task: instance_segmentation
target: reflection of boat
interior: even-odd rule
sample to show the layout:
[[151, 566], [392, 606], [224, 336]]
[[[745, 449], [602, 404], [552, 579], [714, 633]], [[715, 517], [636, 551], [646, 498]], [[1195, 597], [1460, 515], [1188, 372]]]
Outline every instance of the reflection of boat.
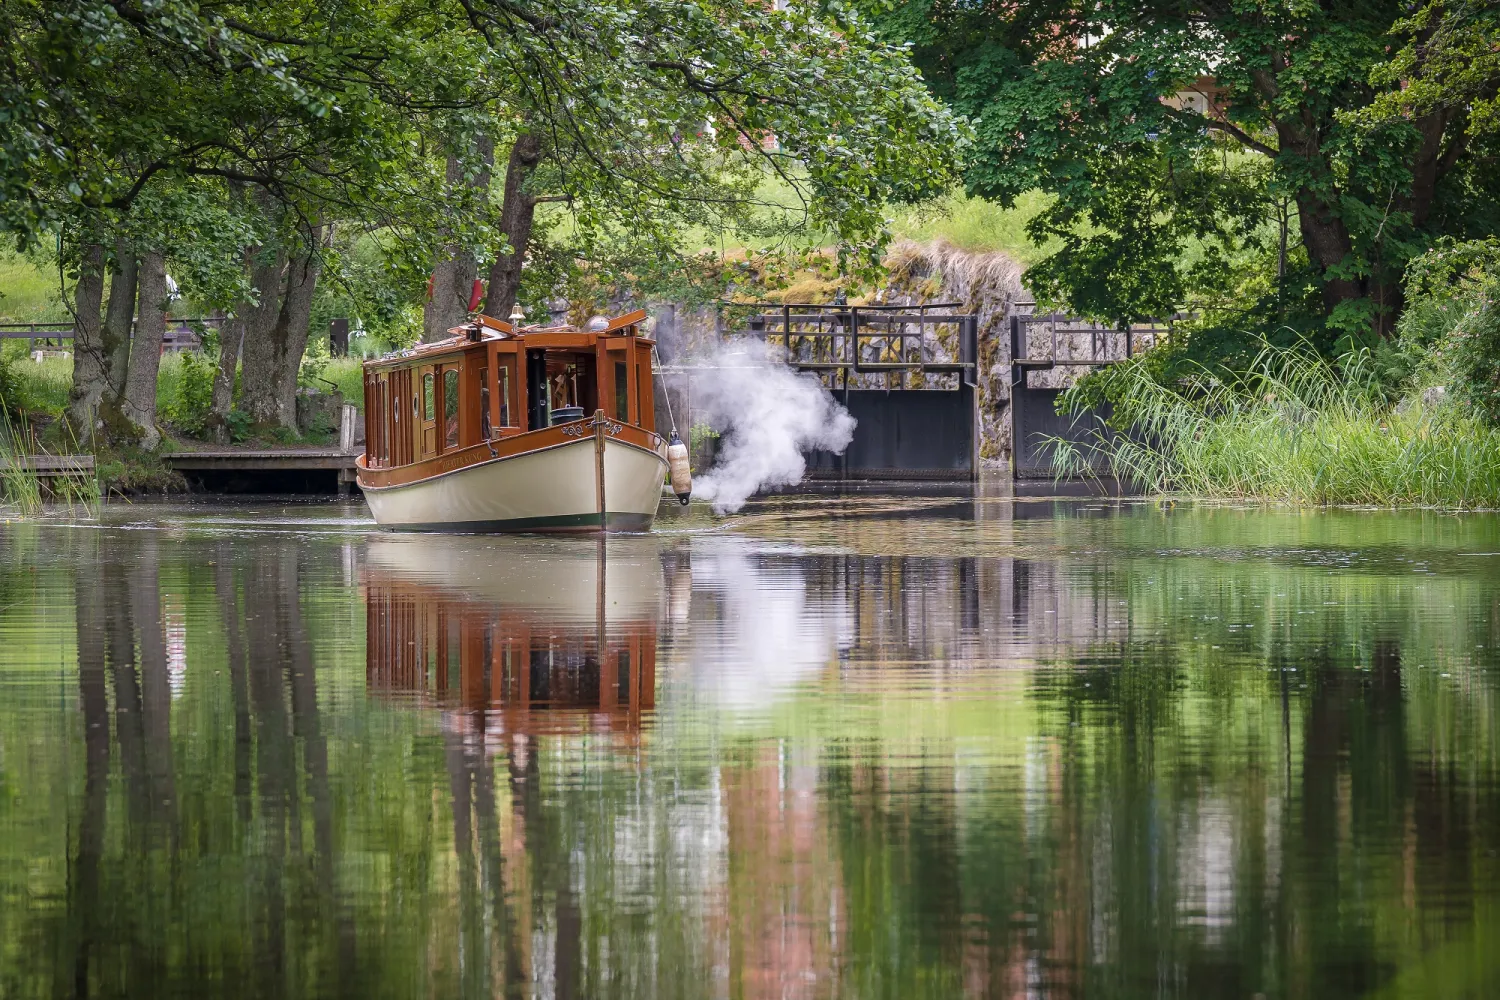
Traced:
[[358, 461], [358, 479], [376, 523], [388, 528], [441, 531], [642, 531], [651, 528], [668, 464], [668, 444], [654, 432], [652, 341], [637, 334], [644, 310], [587, 329], [518, 327], [483, 316], [453, 331], [454, 337], [370, 362], [365, 367], [367, 450]]
[[657, 619], [662, 583], [660, 543], [654, 536], [614, 536], [604, 541], [606, 555], [601, 559], [600, 539], [571, 536], [518, 536], [500, 537], [391, 535], [374, 536], [367, 546], [367, 562], [371, 570], [386, 576], [436, 587], [458, 599], [500, 605], [511, 612], [551, 620], [593, 623], [599, 610], [609, 623]]
[[614, 726], [638, 724], [640, 713], [654, 708], [656, 640], [661, 594], [661, 558], [651, 537], [580, 540], [575, 538], [413, 539], [390, 537], [371, 541], [366, 576], [367, 624], [367, 682], [370, 690], [414, 694], [470, 708], [501, 711], [509, 728], [542, 721], [532, 714], [538, 710], [574, 709], [592, 711]]

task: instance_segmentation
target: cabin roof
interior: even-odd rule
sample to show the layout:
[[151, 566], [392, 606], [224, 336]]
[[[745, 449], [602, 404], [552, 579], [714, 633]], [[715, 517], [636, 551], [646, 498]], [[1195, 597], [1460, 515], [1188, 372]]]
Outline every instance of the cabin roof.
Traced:
[[[472, 322], [449, 329], [451, 337], [431, 343], [423, 343], [367, 361], [365, 368], [396, 366], [430, 357], [448, 354], [484, 343], [498, 341], [539, 341], [538, 347], [584, 346], [557, 338], [557, 342], [548, 343], [558, 335], [584, 336], [596, 340], [641, 322], [648, 316], [644, 308], [612, 319], [603, 328], [596, 330], [581, 329], [569, 324], [524, 326], [516, 328], [511, 323], [483, 315], [476, 316]], [[643, 343], [654, 344], [650, 338], [638, 337]]]

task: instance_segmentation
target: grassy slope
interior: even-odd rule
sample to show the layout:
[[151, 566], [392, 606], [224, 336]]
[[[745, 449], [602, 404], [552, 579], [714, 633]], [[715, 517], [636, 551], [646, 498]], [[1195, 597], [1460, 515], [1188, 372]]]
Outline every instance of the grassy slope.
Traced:
[[[957, 191], [921, 205], [889, 205], [891, 228], [896, 238], [917, 241], [944, 240], [962, 249], [977, 252], [1002, 250], [1023, 264], [1031, 264], [1053, 248], [1035, 244], [1025, 233], [1025, 225], [1046, 205], [1046, 195], [1035, 191], [1022, 196], [1014, 207], [1006, 209], [991, 202]], [[798, 223], [801, 207], [796, 195], [786, 183], [772, 177], [762, 184], [757, 194], [763, 206], [756, 215], [769, 231]], [[766, 242], [728, 228], [693, 228], [684, 233], [683, 247], [689, 252], [712, 250], [731, 255]], [[816, 231], [791, 241], [800, 247], [833, 247], [831, 235]], [[543, 212], [559, 218], [559, 235], [569, 233], [568, 209], [560, 206], [543, 206]]]
[[1023, 265], [1032, 264], [1054, 248], [1049, 245], [1038, 245], [1029, 238], [1025, 231], [1026, 224], [1046, 206], [1047, 197], [1040, 192], [1029, 192], [1018, 199], [1014, 207], [1006, 209], [992, 202], [957, 192], [931, 203], [898, 208], [893, 220], [893, 228], [897, 236], [919, 242], [942, 239], [963, 250], [975, 252], [1002, 251]]
[[0, 323], [17, 323], [68, 320], [69, 314], [59, 295], [57, 274], [29, 258], [7, 252], [0, 252]]

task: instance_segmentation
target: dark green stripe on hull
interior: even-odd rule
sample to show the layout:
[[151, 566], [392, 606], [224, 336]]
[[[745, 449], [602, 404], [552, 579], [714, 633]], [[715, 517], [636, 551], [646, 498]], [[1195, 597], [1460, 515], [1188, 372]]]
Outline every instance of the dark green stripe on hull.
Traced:
[[[399, 531], [461, 533], [596, 532], [601, 530], [600, 514], [590, 513], [499, 520], [382, 525], [386, 530]], [[645, 532], [650, 530], [655, 514], [625, 513], [610, 512], [604, 515], [602, 529], [607, 532]]]

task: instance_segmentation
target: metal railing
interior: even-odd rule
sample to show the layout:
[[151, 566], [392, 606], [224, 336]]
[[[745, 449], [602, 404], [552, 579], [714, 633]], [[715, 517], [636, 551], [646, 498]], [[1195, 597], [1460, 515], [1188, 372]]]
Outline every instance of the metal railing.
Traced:
[[[61, 321], [26, 323], [10, 323], [0, 324], [0, 339], [25, 339], [31, 341], [30, 348], [36, 349], [40, 340], [43, 346], [51, 346], [49, 342], [72, 340], [74, 335], [73, 323]], [[201, 342], [201, 335], [196, 331], [218, 328], [225, 320], [220, 316], [169, 319], [163, 342], [164, 350], [196, 348]], [[134, 320], [131, 327], [133, 335], [135, 324]]]
[[[782, 360], [793, 368], [825, 375], [830, 383], [837, 377], [847, 389], [850, 375], [896, 373], [899, 387], [904, 387], [906, 373], [958, 376], [965, 384], [974, 384], [978, 358], [976, 316], [958, 311], [959, 303], [939, 303], [924, 305], [860, 305], [805, 303], [720, 303], [718, 333], [722, 340], [744, 335], [757, 338], [780, 350]], [[946, 325], [956, 336], [956, 348], [949, 357], [940, 356], [940, 334]]]
[[[1115, 364], [1133, 357], [1137, 350], [1148, 349], [1170, 338], [1174, 323], [1187, 317], [1181, 313], [1165, 320], [1148, 320], [1122, 329], [1058, 313], [1036, 314], [1025, 310], [1034, 308], [1034, 302], [1014, 303], [1010, 317], [1012, 362], [1017, 369], [1046, 370], [1061, 367], [1094, 367]], [[1077, 352], [1078, 344], [1085, 339], [1089, 346], [1088, 354], [1080, 356]]]

